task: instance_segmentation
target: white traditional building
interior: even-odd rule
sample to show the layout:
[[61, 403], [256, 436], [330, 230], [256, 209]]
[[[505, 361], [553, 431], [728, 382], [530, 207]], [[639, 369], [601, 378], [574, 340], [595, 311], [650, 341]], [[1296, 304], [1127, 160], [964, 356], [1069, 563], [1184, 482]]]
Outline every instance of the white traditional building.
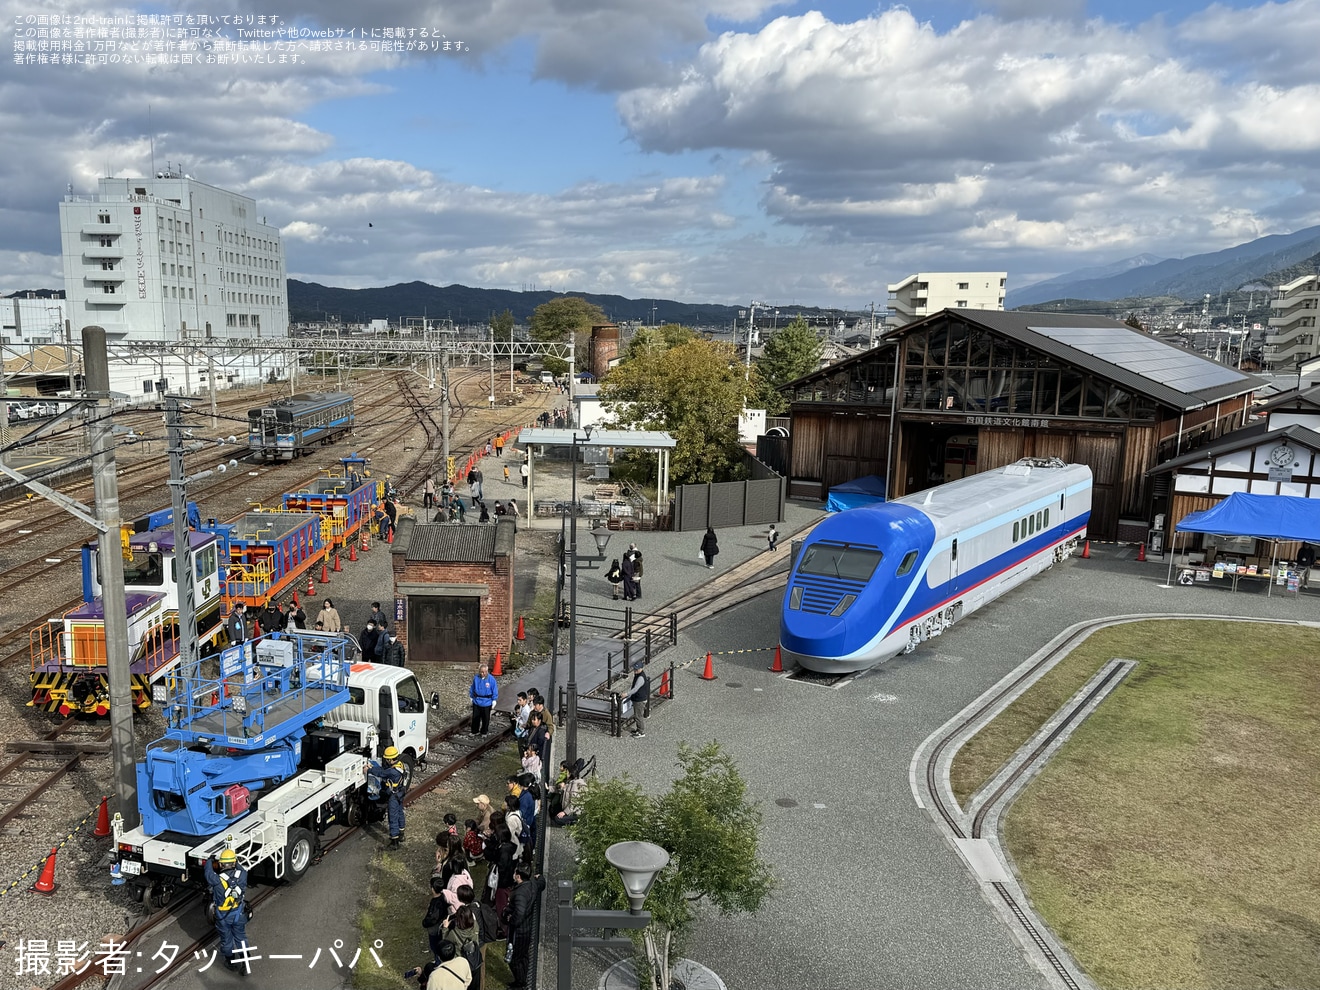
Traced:
[[102, 178], [95, 196], [68, 195], [59, 206], [67, 311], [75, 333], [88, 324], [104, 326], [109, 339], [180, 341], [213, 337], [287, 337], [288, 321], [285, 262], [278, 229], [266, 223], [253, 199], [208, 185], [172, 170], [150, 178]]
[[886, 325], [890, 327], [902, 326], [945, 309], [961, 309], [1004, 310], [1007, 272], [974, 272], [946, 273], [917, 273], [887, 286], [889, 295]]

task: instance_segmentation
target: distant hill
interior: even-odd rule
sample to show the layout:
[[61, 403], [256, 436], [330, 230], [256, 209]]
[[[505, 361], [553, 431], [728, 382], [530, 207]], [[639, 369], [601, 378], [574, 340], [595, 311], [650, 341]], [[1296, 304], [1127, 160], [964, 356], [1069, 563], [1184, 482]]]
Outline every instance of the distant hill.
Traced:
[[1046, 301], [1070, 298], [1105, 300], [1154, 296], [1174, 296], [1189, 302], [1200, 301], [1204, 296], [1231, 292], [1248, 283], [1302, 262], [1320, 252], [1320, 226], [1314, 226], [1285, 235], [1272, 235], [1216, 252], [1134, 266], [1112, 275], [1097, 277], [1084, 270], [1009, 292], [1005, 304], [1007, 308], [1021, 308]]
[[49, 298], [62, 299], [66, 297], [63, 289], [30, 289], [16, 291], [6, 295], [0, 294], [0, 298]]
[[[536, 307], [560, 295], [578, 295], [599, 306], [611, 320], [700, 325], [726, 325], [736, 318], [740, 307], [711, 304], [693, 304], [661, 299], [631, 299], [616, 295], [538, 291], [524, 292], [470, 287], [457, 284], [441, 287], [418, 281], [377, 288], [345, 289], [288, 279], [290, 322], [313, 322], [336, 318], [348, 323], [384, 319], [394, 322], [406, 318], [452, 319], [456, 324], [483, 323], [494, 313], [510, 310], [518, 322], [526, 323]], [[817, 310], [804, 307], [801, 312], [813, 314]]]
[[[1005, 302], [1006, 308], [1014, 308], [1035, 301], [1051, 299], [1073, 298], [1074, 294], [1065, 290], [1075, 283], [1096, 281], [1124, 274], [1134, 269], [1157, 264], [1167, 259], [1148, 254], [1141, 254], [1106, 266], [1083, 268], [1019, 289], [1008, 291]], [[1019, 301], [1018, 296], [1029, 296], [1025, 301]]]

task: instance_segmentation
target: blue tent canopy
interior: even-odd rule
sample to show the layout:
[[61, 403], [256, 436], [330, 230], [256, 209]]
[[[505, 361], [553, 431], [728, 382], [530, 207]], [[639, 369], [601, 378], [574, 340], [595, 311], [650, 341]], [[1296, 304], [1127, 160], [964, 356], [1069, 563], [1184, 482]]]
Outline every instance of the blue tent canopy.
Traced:
[[1179, 521], [1176, 527], [1177, 531], [1229, 535], [1249, 536], [1261, 539], [1295, 540], [1320, 544], [1320, 500], [1291, 496], [1261, 495], [1234, 493], [1210, 509], [1190, 514]]
[[871, 475], [832, 487], [829, 491], [826, 508], [829, 513], [885, 501], [885, 480], [875, 475]]

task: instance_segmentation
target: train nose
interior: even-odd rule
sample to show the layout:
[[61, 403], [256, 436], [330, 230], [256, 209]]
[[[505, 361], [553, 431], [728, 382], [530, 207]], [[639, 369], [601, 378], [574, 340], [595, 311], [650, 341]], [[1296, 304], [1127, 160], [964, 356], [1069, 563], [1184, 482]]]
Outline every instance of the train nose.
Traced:
[[848, 627], [846, 616], [838, 617], [789, 611], [784, 617], [781, 626], [781, 646], [796, 653], [818, 655], [836, 655], [847, 651]]

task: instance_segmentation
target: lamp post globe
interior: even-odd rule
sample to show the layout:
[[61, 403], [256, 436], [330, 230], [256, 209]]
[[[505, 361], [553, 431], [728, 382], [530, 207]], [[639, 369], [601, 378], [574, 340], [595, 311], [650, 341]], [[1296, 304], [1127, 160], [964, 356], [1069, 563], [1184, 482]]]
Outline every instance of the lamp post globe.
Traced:
[[670, 857], [667, 851], [654, 843], [643, 841], [626, 841], [613, 844], [605, 852], [606, 859], [619, 873], [624, 885], [631, 912], [636, 913], [641, 911], [646, 898], [656, 878], [669, 862]]

